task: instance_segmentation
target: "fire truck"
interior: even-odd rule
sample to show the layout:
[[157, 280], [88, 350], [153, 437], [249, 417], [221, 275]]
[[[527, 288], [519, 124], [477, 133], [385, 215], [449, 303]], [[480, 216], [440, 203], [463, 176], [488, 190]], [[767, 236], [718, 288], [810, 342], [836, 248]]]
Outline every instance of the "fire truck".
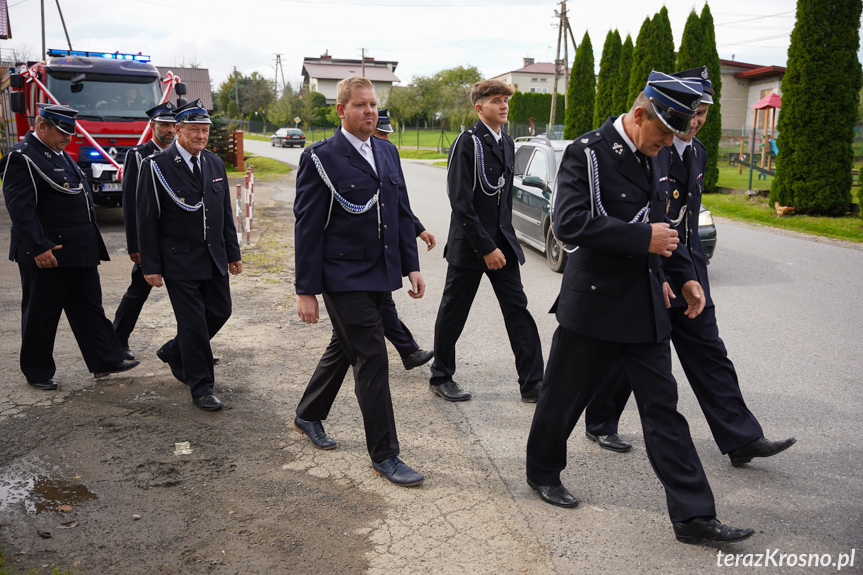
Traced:
[[[167, 78], [162, 78], [148, 56], [131, 54], [48, 49], [46, 61], [19, 65], [9, 71], [9, 87], [2, 92], [3, 111], [7, 112], [5, 126], [8, 143], [14, 144], [33, 128], [35, 117], [38, 113], [37, 103], [60, 103], [78, 110], [78, 128], [66, 150], [84, 171], [91, 184], [95, 203], [100, 206], [117, 206], [122, 202], [121, 174], [124, 155], [129, 148], [145, 141], [149, 134], [149, 123], [146, 110], [166, 101], [172, 90], [179, 96], [185, 95], [187, 87], [169, 72]], [[178, 106], [187, 103], [184, 98], [178, 98]]]

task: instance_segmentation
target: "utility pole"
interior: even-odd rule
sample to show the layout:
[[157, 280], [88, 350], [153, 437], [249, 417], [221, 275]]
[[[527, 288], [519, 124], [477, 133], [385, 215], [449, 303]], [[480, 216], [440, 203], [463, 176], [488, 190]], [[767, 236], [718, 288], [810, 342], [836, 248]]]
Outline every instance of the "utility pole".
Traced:
[[365, 48], [361, 48], [361, 59], [362, 57], [361, 63], [362, 77], [365, 77]]
[[57, 9], [60, 16], [61, 21], [70, 51], [72, 50], [72, 47], [68, 32], [60, 5], [59, 0], [56, 0]]
[[549, 126], [549, 133], [553, 130], [552, 126], [555, 124], [556, 108], [558, 93], [558, 85], [561, 68], [560, 52], [562, 42], [564, 51], [563, 69], [565, 90], [564, 94], [565, 100], [565, 108], [568, 104], [568, 86], [569, 80], [568, 57], [568, 44], [571, 39], [574, 54], [577, 47], [569, 22], [566, 4], [566, 0], [561, 0], [561, 11], [555, 13], [559, 17], [558, 26], [558, 38], [555, 64], [555, 68]]
[[234, 83], [235, 101], [237, 105], [238, 113], [239, 115], [240, 111], [240, 104], [238, 96], [238, 82], [236, 66], [234, 66]]
[[42, 47], [41, 56], [39, 60], [42, 61], [47, 57], [45, 29], [45, 11], [44, 0], [41, 0], [41, 14], [42, 36]]
[[276, 55], [275, 72], [274, 89], [278, 95], [277, 89], [279, 73], [281, 69], [283, 84], [283, 93], [285, 90], [285, 82], [286, 82], [282, 66], [281, 54], [277, 53]]

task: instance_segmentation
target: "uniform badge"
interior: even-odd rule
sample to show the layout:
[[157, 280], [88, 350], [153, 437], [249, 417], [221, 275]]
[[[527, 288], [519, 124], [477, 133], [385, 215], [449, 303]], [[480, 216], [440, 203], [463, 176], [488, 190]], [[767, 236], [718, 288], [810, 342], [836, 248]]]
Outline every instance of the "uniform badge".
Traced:
[[48, 152], [44, 152], [44, 154], [46, 158], [51, 159], [52, 157], [50, 153]]
[[182, 203], [185, 203], [185, 198], [183, 197], [181, 197], [179, 198]]
[[182, 158], [178, 155], [175, 155], [174, 160], [176, 163], [180, 163], [182, 162]]
[[667, 215], [670, 209], [670, 203], [671, 203], [670, 199], [666, 199], [666, 213]]
[[676, 189], [675, 188], [672, 195], [674, 199], [678, 199], [680, 195], [678, 190]]
[[68, 189], [69, 187], [70, 189], [70, 185], [69, 182], [64, 182], [63, 187]]
[[580, 140], [581, 143], [586, 144], [589, 142], [589, 138], [584, 138]]
[[623, 151], [623, 146], [619, 142], [615, 142], [612, 147], [613, 150], [615, 154], [619, 156], [623, 154], [624, 150]]

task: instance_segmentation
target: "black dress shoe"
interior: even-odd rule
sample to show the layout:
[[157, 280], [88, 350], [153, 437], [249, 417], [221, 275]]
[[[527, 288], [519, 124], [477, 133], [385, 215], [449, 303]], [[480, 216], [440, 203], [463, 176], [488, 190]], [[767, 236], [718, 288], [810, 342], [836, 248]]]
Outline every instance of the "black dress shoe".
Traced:
[[134, 354], [128, 346], [126, 346], [122, 348], [123, 359], [129, 361], [136, 359]]
[[409, 487], [421, 485], [425, 477], [400, 460], [398, 456], [393, 456], [379, 463], [372, 462], [373, 471], [378, 475], [382, 476], [393, 484], [398, 486]]
[[123, 361], [116, 365], [109, 367], [107, 371], [93, 373], [96, 379], [106, 377], [111, 374], [124, 372], [129, 370], [139, 365], [140, 361], [134, 360], [132, 361]]
[[438, 385], [431, 384], [430, 388], [433, 393], [448, 401], [455, 402], [466, 401], [471, 398], [471, 394], [463, 390], [456, 382], [450, 380]]
[[736, 528], [725, 525], [714, 518], [703, 518], [699, 517], [685, 523], [673, 523], [673, 528], [676, 538], [680, 542], [693, 545], [708, 542], [735, 542], [747, 539], [754, 534], [754, 530]]
[[527, 391], [521, 392], [521, 398], [522, 402], [527, 403], [535, 403], [537, 402], [541, 385], [541, 381], [528, 389]]
[[779, 453], [789, 448], [797, 441], [794, 437], [778, 441], [771, 441], [762, 436], [762, 437], [728, 453], [733, 467], [739, 467], [749, 462], [756, 457], [769, 457]]
[[218, 356], [213, 356], [213, 364], [215, 365], [219, 363], [220, 361], [220, 357]]
[[168, 364], [174, 377], [181, 382], [185, 383], [185, 375], [183, 367], [180, 361], [172, 360], [164, 349], [163, 347], [156, 351], [157, 358]]
[[193, 397], [193, 403], [202, 410], [209, 411], [215, 411], [223, 408], [224, 404], [214, 395], [211, 394], [200, 397]]
[[402, 358], [403, 363], [406, 370], [410, 370], [425, 364], [433, 358], [434, 354], [433, 350], [427, 350], [417, 349], [416, 351]]
[[34, 382], [28, 380], [28, 384], [33, 387], [37, 389], [44, 390], [54, 390], [58, 389], [58, 383], [53, 379], [48, 379], [42, 381]]
[[314, 446], [319, 449], [328, 450], [335, 448], [338, 444], [329, 436], [325, 432], [321, 421], [308, 421], [296, 416], [293, 425], [293, 429], [302, 435], [306, 435]]
[[575, 508], [580, 502], [561, 484], [550, 486], [542, 486], [535, 483], [528, 478], [527, 483], [532, 489], [536, 491], [545, 502], [557, 506], [567, 508]]
[[601, 448], [620, 453], [624, 453], [630, 451], [632, 447], [630, 443], [623, 440], [615, 433], [607, 435], [596, 435], [586, 432], [585, 434], [588, 439], [598, 444]]

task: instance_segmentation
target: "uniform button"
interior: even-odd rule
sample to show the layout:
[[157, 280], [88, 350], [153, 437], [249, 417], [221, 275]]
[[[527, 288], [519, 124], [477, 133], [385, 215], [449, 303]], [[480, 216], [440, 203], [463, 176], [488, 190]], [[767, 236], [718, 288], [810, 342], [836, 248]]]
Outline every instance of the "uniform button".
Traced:
[[383, 229], [386, 230], [387, 230], [387, 225], [383, 225]]
[[343, 256], [344, 255], [341, 251], [339, 254], [339, 256]]
[[465, 221], [463, 224], [463, 227], [466, 227], [467, 225]]
[[692, 197], [692, 194], [690, 193], [688, 193], [688, 197]]
[[349, 186], [353, 189], [355, 188], [355, 185], [353, 185]]
[[652, 274], [653, 274], [653, 269], [651, 268], [649, 268], [649, 273]]
[[382, 209], [385, 208], [385, 204], [381, 203], [381, 207]]
[[626, 196], [626, 193], [622, 193], [621, 196], [623, 198], [627, 197]]
[[597, 289], [595, 285], [591, 285], [591, 288], [589, 288], [593, 291], [595, 291]]
[[384, 246], [385, 250], [388, 250], [388, 245], [386, 245]]

